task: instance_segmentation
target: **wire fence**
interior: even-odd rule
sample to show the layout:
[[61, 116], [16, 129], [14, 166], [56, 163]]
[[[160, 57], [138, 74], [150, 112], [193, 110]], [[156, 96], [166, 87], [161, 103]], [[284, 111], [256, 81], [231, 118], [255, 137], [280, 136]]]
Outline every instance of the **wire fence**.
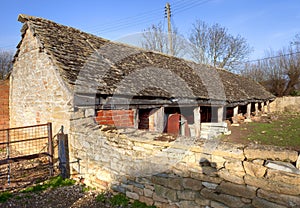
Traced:
[[16, 187], [25, 186], [36, 181], [53, 175], [53, 151], [52, 128], [52, 124], [50, 123], [38, 125], [5, 129], [0, 130], [0, 190]]

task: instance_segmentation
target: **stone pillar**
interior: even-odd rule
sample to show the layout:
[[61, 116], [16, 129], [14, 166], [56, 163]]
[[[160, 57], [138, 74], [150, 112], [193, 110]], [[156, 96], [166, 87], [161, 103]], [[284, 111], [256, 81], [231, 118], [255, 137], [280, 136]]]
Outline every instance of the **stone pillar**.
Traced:
[[250, 119], [251, 117], [251, 103], [249, 103], [248, 102], [247, 107], [246, 119]]
[[267, 111], [268, 115], [270, 112], [270, 104], [269, 99], [267, 102], [266, 100]]
[[139, 110], [137, 109], [132, 109], [134, 113], [134, 118], [133, 122], [135, 130], [136, 129], [138, 129], [139, 121]]
[[195, 133], [195, 137], [200, 137], [201, 129], [201, 118], [200, 107], [196, 107], [193, 111], [194, 115], [194, 119]]
[[239, 106], [235, 106], [233, 109], [233, 114], [232, 121], [234, 124], [238, 123], [238, 119], [237, 118], [238, 114], [238, 110]]
[[165, 122], [164, 119], [165, 119], [164, 116], [164, 107], [162, 107], [158, 109], [154, 114], [154, 125], [155, 131], [162, 133], [164, 130], [165, 125], [164, 127]]
[[257, 117], [259, 109], [258, 108], [258, 103], [255, 103], [255, 114]]
[[217, 121], [218, 123], [222, 123], [223, 122], [223, 118], [224, 108], [225, 107], [221, 106], [219, 108], [218, 106], [217, 113], [218, 118]]
[[261, 105], [261, 112], [264, 113], [264, 102], [262, 102]]
[[233, 117], [237, 116], [238, 114], [238, 106], [237, 106], [233, 108]]

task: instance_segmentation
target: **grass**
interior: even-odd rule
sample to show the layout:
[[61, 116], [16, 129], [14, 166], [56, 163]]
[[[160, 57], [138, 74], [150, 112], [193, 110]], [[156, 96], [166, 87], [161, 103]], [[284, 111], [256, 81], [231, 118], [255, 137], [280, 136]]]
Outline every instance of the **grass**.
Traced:
[[21, 193], [39, 192], [45, 190], [49, 188], [55, 188], [65, 186], [75, 185], [75, 181], [70, 179], [64, 179], [60, 176], [57, 176], [42, 184], [38, 184], [27, 188], [21, 191]]
[[115, 195], [111, 198], [109, 200], [111, 204], [111, 205], [116, 206], [128, 206], [130, 200], [123, 194], [119, 194]]
[[[60, 176], [56, 176], [58, 177], [54, 177], [42, 184], [37, 184], [33, 186], [28, 187], [21, 191], [19, 192], [22, 193], [32, 193], [39, 192], [45, 190], [49, 188], [55, 188], [65, 186], [75, 185], [75, 181], [70, 179], [64, 179]], [[13, 193], [9, 192], [10, 191], [6, 191], [1, 193], [0, 194], [0, 203], [6, 202], [8, 199], [14, 196]], [[23, 197], [28, 198], [30, 198], [30, 195], [25, 195], [23, 196], [16, 196], [17, 201]]]
[[135, 200], [131, 206], [131, 208], [156, 208], [156, 206], [149, 206], [145, 204], [147, 203], [145, 203]]
[[300, 149], [300, 114], [278, 114], [278, 119], [268, 123], [263, 123], [257, 122], [249, 123], [248, 126], [251, 130], [250, 134], [247, 135], [247, 139], [262, 144], [281, 146], [290, 147], [296, 149]]
[[113, 207], [117, 207], [121, 206], [123, 207], [127, 207], [130, 201], [128, 197], [127, 197], [123, 194], [119, 194], [111, 196], [107, 193], [109, 192], [102, 192], [96, 196], [96, 201], [99, 202], [104, 203], [108, 203], [112, 205]]
[[110, 193], [106, 192], [100, 192], [96, 197], [96, 201], [99, 202], [109, 204], [113, 207], [121, 207], [140, 208], [156, 208], [156, 206], [149, 206], [145, 203], [136, 200], [132, 203], [130, 203], [130, 199], [123, 194], [120, 193], [115, 195], [111, 195]]
[[99, 193], [96, 197], [96, 201], [98, 202], [105, 203], [107, 201], [107, 197], [105, 192], [103, 192]]
[[6, 201], [13, 196], [13, 194], [7, 191], [0, 194], [0, 203], [2, 203]]

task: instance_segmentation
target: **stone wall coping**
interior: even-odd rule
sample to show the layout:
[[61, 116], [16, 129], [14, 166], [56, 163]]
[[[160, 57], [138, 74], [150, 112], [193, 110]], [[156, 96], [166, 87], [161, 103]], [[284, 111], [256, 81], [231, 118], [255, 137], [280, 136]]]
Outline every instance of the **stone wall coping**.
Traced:
[[206, 140], [206, 139], [191, 138], [180, 136], [176, 137], [165, 133], [152, 132], [131, 128], [117, 128], [110, 126], [104, 126], [106, 125], [99, 126], [95, 124], [95, 126], [91, 125], [93, 130], [98, 130], [100, 135], [102, 135], [109, 140], [114, 140], [114, 137], [124, 141], [131, 142], [135, 145], [151, 145], [166, 148], [170, 147], [184, 150], [188, 150], [192, 152], [201, 153], [212, 154], [216, 156], [219, 156], [237, 159], [241, 161], [245, 160], [245, 158], [250, 161], [257, 159], [280, 161], [289, 162], [296, 162], [299, 155], [297, 151], [289, 149], [285, 147], [274, 146], [270, 145], [250, 144], [247, 145], [243, 144], [236, 144], [228, 142], [224, 142], [217, 139]]

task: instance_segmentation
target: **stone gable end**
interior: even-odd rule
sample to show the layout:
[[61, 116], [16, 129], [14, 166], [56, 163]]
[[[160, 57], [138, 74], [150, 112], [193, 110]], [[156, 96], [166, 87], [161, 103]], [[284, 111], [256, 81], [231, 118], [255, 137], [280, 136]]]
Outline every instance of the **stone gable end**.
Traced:
[[11, 82], [10, 111], [10, 123], [11, 127], [31, 125], [40, 124], [49, 122], [53, 122], [53, 132], [56, 133], [59, 129], [61, 125], [65, 125], [65, 129], [69, 128], [70, 109], [72, 102], [71, 95], [59, 76], [57, 69], [46, 51], [43, 51], [37, 37], [33, 35], [29, 25], [29, 27], [24, 34], [23, 32], [23, 38], [20, 44], [18, 56], [17, 56], [13, 67], [13, 71], [10, 78]]

